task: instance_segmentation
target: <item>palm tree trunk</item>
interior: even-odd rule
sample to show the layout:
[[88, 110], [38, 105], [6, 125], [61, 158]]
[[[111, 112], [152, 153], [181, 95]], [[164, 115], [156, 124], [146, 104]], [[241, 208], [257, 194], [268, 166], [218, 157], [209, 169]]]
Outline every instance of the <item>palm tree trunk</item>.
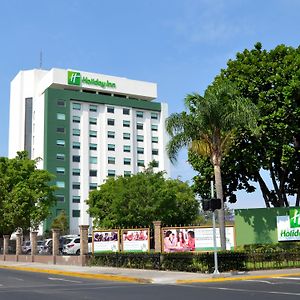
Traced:
[[221, 209], [218, 210], [218, 217], [219, 227], [220, 233], [221, 247], [222, 250], [226, 250], [226, 242], [225, 223], [224, 203], [224, 202], [222, 183], [221, 170], [220, 163], [214, 163], [214, 170], [215, 182], [217, 198], [221, 199]]

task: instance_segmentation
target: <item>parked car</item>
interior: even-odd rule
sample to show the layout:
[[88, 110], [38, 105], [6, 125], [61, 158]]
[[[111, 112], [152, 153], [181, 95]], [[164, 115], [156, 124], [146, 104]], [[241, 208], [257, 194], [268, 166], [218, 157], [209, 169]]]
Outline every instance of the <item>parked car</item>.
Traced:
[[[79, 236], [77, 235], [64, 235], [59, 238], [59, 253], [61, 254], [63, 251], [63, 247], [66, 242], [71, 238], [74, 238]], [[51, 255], [52, 253], [52, 239], [47, 239], [44, 244], [44, 246], [42, 250], [39, 252], [42, 254], [46, 254]]]
[[[62, 253], [65, 254], [69, 254], [67, 255], [74, 254], [79, 255], [80, 253], [80, 237], [76, 236], [78, 237], [68, 238], [67, 238], [63, 247]], [[88, 252], [91, 253], [92, 251], [92, 236], [89, 236], [88, 239]]]
[[[31, 241], [24, 241], [22, 247], [21, 245], [22, 253], [29, 255], [27, 254], [31, 254]], [[44, 241], [42, 240], [38, 240], [37, 243], [37, 251], [40, 252], [44, 245]]]

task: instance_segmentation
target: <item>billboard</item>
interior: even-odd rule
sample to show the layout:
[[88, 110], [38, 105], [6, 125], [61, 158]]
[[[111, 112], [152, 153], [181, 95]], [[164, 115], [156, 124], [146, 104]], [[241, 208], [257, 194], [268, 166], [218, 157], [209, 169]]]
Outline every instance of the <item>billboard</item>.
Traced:
[[[162, 240], [163, 251], [168, 253], [173, 252], [188, 252], [193, 251], [197, 252], [202, 251], [210, 251], [214, 249], [213, 238], [213, 228], [209, 227], [172, 227], [170, 228], [162, 228], [162, 234], [163, 242]], [[226, 232], [226, 249], [230, 250], [234, 249], [235, 243], [234, 230], [234, 226], [229, 226], [225, 228]], [[220, 237], [219, 230], [217, 227], [216, 230], [217, 248], [220, 248]]]
[[277, 216], [277, 227], [278, 241], [299, 241], [300, 239], [300, 208], [293, 208], [289, 210], [289, 215], [283, 216]]
[[97, 230], [93, 231], [93, 253], [114, 252], [118, 252], [119, 250], [119, 230], [115, 230], [113, 229], [111, 230]]
[[127, 252], [146, 252], [150, 251], [150, 247], [149, 230], [148, 228], [142, 228], [140, 229], [124, 229], [121, 231], [122, 239], [122, 251]]

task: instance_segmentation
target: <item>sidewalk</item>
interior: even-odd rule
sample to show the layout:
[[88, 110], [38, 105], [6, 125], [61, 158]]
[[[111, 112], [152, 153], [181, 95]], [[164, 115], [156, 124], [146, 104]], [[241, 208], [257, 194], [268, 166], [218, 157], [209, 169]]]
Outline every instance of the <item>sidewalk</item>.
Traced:
[[87, 267], [67, 265], [52, 265], [36, 263], [0, 261], [0, 269], [12, 269], [24, 271], [37, 272], [60, 275], [103, 280], [143, 283], [166, 284], [179, 284], [201, 282], [228, 281], [254, 279], [287, 276], [300, 276], [300, 269], [292, 269], [270, 270], [245, 272], [229, 273], [222, 273], [219, 275], [196, 273], [166, 271], [148, 270], [132, 269], [105, 267]]

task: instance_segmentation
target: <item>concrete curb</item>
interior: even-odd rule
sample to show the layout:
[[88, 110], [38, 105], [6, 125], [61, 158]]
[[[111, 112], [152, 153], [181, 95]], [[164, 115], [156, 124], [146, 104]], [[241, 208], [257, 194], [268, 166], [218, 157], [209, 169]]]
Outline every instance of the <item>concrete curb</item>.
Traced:
[[288, 274], [284, 273], [286, 274], [282, 274], [256, 275], [245, 276], [233, 277], [211, 278], [202, 279], [178, 280], [176, 282], [177, 284], [181, 284], [200, 283], [218, 282], [233, 281], [241, 281], [246, 280], [261, 279], [277, 277], [283, 277], [296, 276], [300, 276], [300, 273], [290, 273]]
[[14, 266], [0, 265], [0, 269], [8, 269], [22, 271], [31, 272], [42, 273], [58, 275], [62, 275], [66, 276], [83, 278], [101, 280], [113, 281], [124, 282], [135, 283], [144, 284], [148, 284], [152, 283], [152, 279], [139, 278], [127, 276], [112, 275], [104, 274], [83, 273], [77, 272], [72, 272], [57, 270], [48, 269], [44, 269], [29, 267], [22, 267]]

